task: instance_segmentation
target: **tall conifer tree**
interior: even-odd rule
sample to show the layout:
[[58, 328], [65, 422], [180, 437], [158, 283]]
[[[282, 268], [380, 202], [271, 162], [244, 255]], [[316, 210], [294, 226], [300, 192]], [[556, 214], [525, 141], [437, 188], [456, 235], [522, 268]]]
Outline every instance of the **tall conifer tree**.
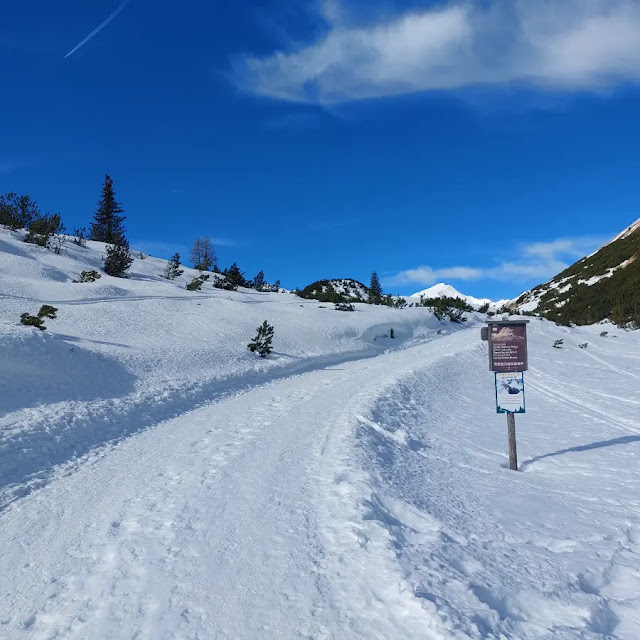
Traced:
[[120, 203], [116, 201], [113, 181], [109, 175], [106, 174], [101, 197], [98, 203], [98, 209], [94, 215], [94, 220], [91, 224], [90, 235], [91, 240], [103, 242], [113, 245], [121, 245], [125, 240], [125, 231], [123, 223], [126, 217], [121, 215], [124, 211]]
[[381, 302], [383, 291], [378, 277], [377, 272], [373, 271], [371, 275], [371, 279], [370, 284], [368, 291], [369, 295], [369, 302], [374, 304], [378, 304]]

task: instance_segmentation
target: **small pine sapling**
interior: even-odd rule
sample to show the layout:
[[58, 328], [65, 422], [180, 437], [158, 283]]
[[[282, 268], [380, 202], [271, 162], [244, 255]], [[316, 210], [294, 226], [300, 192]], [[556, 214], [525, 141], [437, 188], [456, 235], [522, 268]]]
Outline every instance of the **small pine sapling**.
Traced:
[[608, 331], [603, 331], [600, 333], [600, 337], [604, 337], [602, 338], [608, 337]]
[[58, 309], [50, 305], [42, 305], [38, 313], [38, 318], [44, 318], [55, 319]]
[[252, 283], [252, 287], [256, 290], [260, 292], [264, 291], [265, 284], [264, 271], [260, 270], [255, 277]]
[[[25, 238], [25, 242], [52, 249], [57, 253], [61, 253], [65, 238], [64, 234], [66, 230], [59, 213], [57, 214], [48, 214], [40, 215], [29, 224], [27, 236]], [[53, 240], [59, 236], [60, 240], [54, 244]]]
[[182, 275], [184, 272], [180, 267], [180, 253], [175, 253], [167, 264], [163, 273], [162, 277], [168, 280], [172, 280]]
[[26, 312], [20, 315], [20, 320], [21, 324], [27, 326], [32, 326], [40, 330], [45, 330], [44, 321], [43, 319], [36, 316], [32, 316]]
[[89, 283], [94, 282], [101, 278], [101, 274], [94, 270], [87, 271], [82, 271], [79, 279], [72, 281], [75, 283]]
[[553, 346], [555, 348], [561, 349], [563, 345], [563, 339], [557, 339], [559, 340], [555, 340]]
[[274, 327], [265, 320], [258, 328], [256, 337], [247, 346], [251, 352], [256, 352], [263, 358], [267, 356], [272, 350], [272, 343], [274, 335]]
[[203, 274], [193, 279], [185, 288], [189, 291], [200, 291], [203, 283], [209, 278], [209, 274]]
[[392, 339], [396, 338], [395, 337], [395, 332], [393, 328], [390, 328], [389, 333], [389, 337]]
[[232, 282], [225, 277], [220, 278], [216, 278], [213, 282], [213, 287], [217, 289], [228, 291], [237, 291], [238, 285]]
[[582, 349], [586, 349], [588, 347], [588, 343], [581, 343], [583, 344], [579, 344], [579, 348]]
[[335, 304], [335, 310], [342, 311], [346, 311], [351, 312], [355, 311], [355, 307], [354, 305], [350, 303], [341, 302]]
[[21, 314], [20, 319], [21, 324], [27, 326], [32, 326], [40, 330], [45, 330], [44, 322], [44, 318], [55, 319], [58, 309], [50, 305], [42, 305], [36, 317], [26, 313]]
[[124, 239], [122, 244], [116, 244], [107, 246], [107, 254], [104, 260], [104, 270], [108, 275], [121, 278], [125, 276], [133, 262], [133, 258], [130, 252], [128, 243]]
[[85, 227], [75, 228], [73, 231], [73, 243], [77, 245], [82, 247], [86, 246], [87, 240], [87, 231]]

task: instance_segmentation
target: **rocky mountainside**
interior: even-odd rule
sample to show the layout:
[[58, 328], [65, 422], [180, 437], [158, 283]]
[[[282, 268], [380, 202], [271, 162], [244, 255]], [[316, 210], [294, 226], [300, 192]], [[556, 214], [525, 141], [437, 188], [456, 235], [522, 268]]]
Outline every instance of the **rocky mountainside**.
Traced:
[[640, 248], [640, 218], [596, 252], [578, 261], [546, 283], [542, 284], [523, 294], [512, 305], [513, 309], [522, 312], [534, 312], [562, 324], [587, 325], [608, 319], [619, 325], [640, 327]]

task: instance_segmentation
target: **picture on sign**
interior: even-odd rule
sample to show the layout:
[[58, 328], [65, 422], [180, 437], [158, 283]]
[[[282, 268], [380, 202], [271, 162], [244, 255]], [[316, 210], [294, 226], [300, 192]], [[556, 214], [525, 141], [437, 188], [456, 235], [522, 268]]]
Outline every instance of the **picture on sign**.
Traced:
[[496, 401], [497, 413], [525, 413], [524, 373], [520, 372], [515, 373], [512, 372], [508, 373], [495, 373]]
[[520, 372], [528, 370], [526, 327], [526, 323], [509, 323], [507, 324], [490, 324], [489, 337], [490, 369], [495, 372]]

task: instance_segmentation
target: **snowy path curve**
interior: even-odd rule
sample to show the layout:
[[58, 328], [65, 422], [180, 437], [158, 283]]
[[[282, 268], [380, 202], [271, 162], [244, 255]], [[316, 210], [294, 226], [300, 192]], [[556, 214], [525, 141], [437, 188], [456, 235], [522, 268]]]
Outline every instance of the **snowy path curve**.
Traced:
[[[371, 555], [376, 570], [362, 567], [360, 550], [369, 543], [346, 524], [353, 509], [346, 454], [361, 415], [385, 389], [417, 367], [477, 346], [477, 329], [458, 333], [427, 344], [267, 383], [168, 421], [125, 440], [101, 457], [90, 459], [69, 475], [60, 475], [38, 491], [13, 503], [1, 516], [0, 572], [3, 596], [0, 608], [0, 635], [5, 638], [183, 639], [352, 638], [442, 638], [438, 620], [402, 583], [392, 554]], [[379, 584], [369, 584], [369, 575], [388, 576]]]

